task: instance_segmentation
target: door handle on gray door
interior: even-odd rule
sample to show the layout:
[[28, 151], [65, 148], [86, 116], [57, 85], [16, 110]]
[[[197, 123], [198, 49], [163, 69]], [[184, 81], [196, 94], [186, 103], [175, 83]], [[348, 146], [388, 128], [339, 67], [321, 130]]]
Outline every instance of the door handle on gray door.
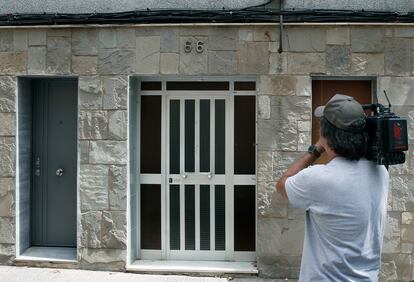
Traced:
[[56, 175], [60, 177], [61, 176], [63, 175], [64, 170], [61, 168], [59, 168], [58, 170], [57, 168]]

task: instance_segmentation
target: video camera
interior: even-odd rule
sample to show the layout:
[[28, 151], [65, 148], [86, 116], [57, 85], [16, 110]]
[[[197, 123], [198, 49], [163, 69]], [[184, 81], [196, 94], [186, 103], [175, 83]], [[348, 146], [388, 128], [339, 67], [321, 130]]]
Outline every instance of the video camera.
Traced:
[[401, 164], [405, 162], [405, 153], [408, 149], [407, 120], [398, 116], [391, 111], [391, 105], [385, 90], [384, 92], [389, 105], [386, 107], [380, 103], [362, 105], [364, 110], [369, 110], [374, 114], [366, 118], [366, 129], [369, 137], [367, 159], [372, 161], [379, 165], [383, 165], [387, 166], [392, 165]]

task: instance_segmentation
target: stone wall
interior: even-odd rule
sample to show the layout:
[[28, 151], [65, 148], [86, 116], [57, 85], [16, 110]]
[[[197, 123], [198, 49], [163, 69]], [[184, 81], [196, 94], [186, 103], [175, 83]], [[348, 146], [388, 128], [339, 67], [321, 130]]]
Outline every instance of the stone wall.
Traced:
[[[264, 277], [298, 277], [304, 230], [304, 213], [291, 208], [275, 191], [275, 182], [291, 162], [305, 151], [311, 142], [311, 76], [364, 76], [377, 77], [377, 92], [388, 91], [398, 113], [408, 116], [410, 130], [414, 131], [414, 99], [411, 94], [414, 84], [412, 59], [414, 27], [352, 26], [286, 26], [283, 42], [284, 53], [277, 53], [280, 39], [277, 26], [245, 26], [207, 27], [207, 26], [167, 27], [40, 29], [0, 29], [0, 255], [1, 263], [12, 264], [14, 253], [14, 201], [16, 160], [15, 147], [16, 126], [15, 121], [16, 110], [15, 99], [16, 75], [74, 75], [79, 77], [79, 95], [80, 205], [78, 225], [78, 247], [80, 267], [84, 268], [124, 270], [126, 261], [127, 233], [126, 223], [127, 169], [128, 87], [130, 76], [189, 75], [205, 76], [254, 75], [258, 77], [258, 157], [257, 161], [258, 191], [258, 223], [257, 258], [260, 275]], [[383, 268], [383, 281], [412, 280], [414, 232], [413, 153], [411, 148], [406, 164], [391, 169], [392, 178], [390, 188], [388, 222], [384, 243]], [[184, 41], [204, 41], [205, 51], [198, 54], [194, 49], [189, 53], [184, 52]], [[413, 144], [414, 135], [410, 132], [410, 143]]]

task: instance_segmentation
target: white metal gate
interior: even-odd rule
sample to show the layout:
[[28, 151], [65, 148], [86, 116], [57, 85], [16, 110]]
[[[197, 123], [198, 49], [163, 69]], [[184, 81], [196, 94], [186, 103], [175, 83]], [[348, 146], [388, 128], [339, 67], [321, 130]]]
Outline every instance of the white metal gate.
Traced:
[[[139, 256], [143, 259], [213, 260], [236, 260], [251, 261], [255, 260], [255, 249], [239, 251], [235, 247], [234, 221], [235, 215], [235, 189], [252, 188], [255, 196], [256, 173], [236, 175], [234, 170], [235, 134], [235, 95], [230, 95], [229, 91], [162, 91], [161, 100], [161, 168], [159, 174], [140, 174], [141, 184], [154, 185], [160, 185], [161, 209], [161, 241], [159, 250], [141, 248]], [[144, 198], [149, 196], [142, 196], [140, 201], [140, 205], [146, 206]], [[145, 222], [144, 214], [150, 214], [146, 211], [141, 213], [141, 220]], [[250, 103], [255, 101], [255, 96], [250, 95]], [[141, 225], [141, 235], [146, 232]], [[240, 215], [240, 206], [236, 212]], [[255, 197], [253, 201], [255, 214]]]

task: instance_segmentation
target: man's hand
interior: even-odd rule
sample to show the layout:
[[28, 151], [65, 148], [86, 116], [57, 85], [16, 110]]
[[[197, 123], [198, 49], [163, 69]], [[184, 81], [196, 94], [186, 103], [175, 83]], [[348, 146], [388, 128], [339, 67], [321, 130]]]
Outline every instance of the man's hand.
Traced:
[[[288, 198], [285, 187], [285, 185], [287, 178], [292, 176], [295, 175], [302, 170], [315, 162], [318, 157], [317, 157], [313, 154], [311, 154], [307, 152], [307, 153], [289, 167], [279, 180], [276, 185], [276, 187], [279, 193], [286, 198]], [[325, 140], [321, 137], [315, 145], [317, 149], [321, 155], [325, 152]]]

